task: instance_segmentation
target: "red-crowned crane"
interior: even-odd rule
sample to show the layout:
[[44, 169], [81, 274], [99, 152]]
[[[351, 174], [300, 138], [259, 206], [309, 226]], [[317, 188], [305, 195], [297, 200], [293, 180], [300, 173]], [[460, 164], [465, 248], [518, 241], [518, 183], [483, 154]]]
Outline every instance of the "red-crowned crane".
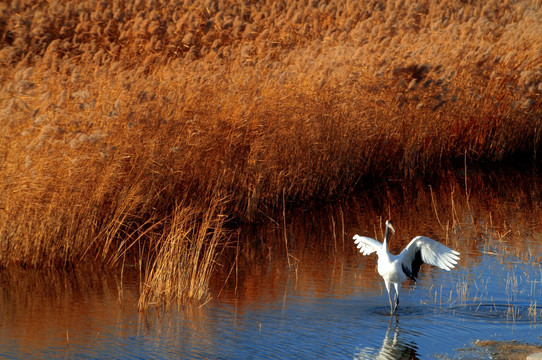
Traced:
[[[356, 235], [353, 238], [357, 247], [363, 255], [368, 255], [376, 252], [378, 256], [378, 272], [384, 280], [389, 300], [391, 313], [394, 314], [399, 303], [399, 285], [408, 277], [416, 281], [420, 267], [424, 263], [436, 266], [447, 271], [451, 270], [457, 263], [460, 253], [451, 249], [440, 243], [430, 238], [422, 236], [416, 236], [399, 255], [392, 255], [388, 250], [387, 244], [390, 228], [394, 233], [395, 231], [389, 219], [386, 223], [385, 234], [383, 244], [372, 238]], [[395, 291], [395, 299], [393, 306], [390, 293], [390, 284], [393, 284]]]

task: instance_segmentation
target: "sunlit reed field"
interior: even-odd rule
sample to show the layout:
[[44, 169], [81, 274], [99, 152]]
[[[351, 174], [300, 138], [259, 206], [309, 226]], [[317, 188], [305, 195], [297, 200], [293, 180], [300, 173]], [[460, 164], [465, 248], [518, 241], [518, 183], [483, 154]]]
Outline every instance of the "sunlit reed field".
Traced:
[[529, 0], [473, 3], [450, 0], [442, 2], [378, 1], [54, 1], [16, 0], [0, 3], [0, 265], [69, 267], [85, 261], [101, 266], [134, 265], [144, 270], [140, 307], [190, 298], [205, 299], [216, 256], [237, 224], [261, 220], [292, 205], [315, 200], [332, 200], [386, 178], [405, 179], [434, 176], [444, 170], [463, 166], [464, 161], [494, 164], [521, 158], [539, 162], [541, 145], [542, 41], [542, 2]]

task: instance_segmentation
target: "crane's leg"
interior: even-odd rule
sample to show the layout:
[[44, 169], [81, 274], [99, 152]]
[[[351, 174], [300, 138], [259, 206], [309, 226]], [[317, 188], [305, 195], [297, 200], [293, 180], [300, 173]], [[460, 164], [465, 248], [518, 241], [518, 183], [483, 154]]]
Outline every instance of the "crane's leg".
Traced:
[[398, 283], [394, 283], [395, 293], [395, 305], [393, 309], [393, 312], [394, 314], [399, 304], [399, 285]]
[[393, 314], [394, 311], [393, 308], [390, 292], [390, 286], [389, 282], [385, 280], [385, 285], [388, 295], [388, 296], [390, 307], [391, 314]]

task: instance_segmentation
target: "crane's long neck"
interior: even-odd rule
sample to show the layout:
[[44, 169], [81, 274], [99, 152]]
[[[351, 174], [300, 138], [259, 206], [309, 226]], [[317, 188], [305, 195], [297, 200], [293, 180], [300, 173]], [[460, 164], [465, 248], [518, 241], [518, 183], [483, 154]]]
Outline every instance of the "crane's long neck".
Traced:
[[389, 228], [390, 227], [386, 226], [384, 239], [383, 242], [383, 248], [386, 253], [390, 253], [388, 251], [388, 247], [387, 243], [389, 234]]

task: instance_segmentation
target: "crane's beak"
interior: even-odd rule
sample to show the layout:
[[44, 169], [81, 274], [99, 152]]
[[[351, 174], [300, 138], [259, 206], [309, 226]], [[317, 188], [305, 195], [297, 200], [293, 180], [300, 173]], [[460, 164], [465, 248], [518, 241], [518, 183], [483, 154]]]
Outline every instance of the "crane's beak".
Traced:
[[395, 233], [395, 229], [393, 227], [390, 220], [389, 222], [388, 220], [387, 225], [393, 232], [394, 233]]

